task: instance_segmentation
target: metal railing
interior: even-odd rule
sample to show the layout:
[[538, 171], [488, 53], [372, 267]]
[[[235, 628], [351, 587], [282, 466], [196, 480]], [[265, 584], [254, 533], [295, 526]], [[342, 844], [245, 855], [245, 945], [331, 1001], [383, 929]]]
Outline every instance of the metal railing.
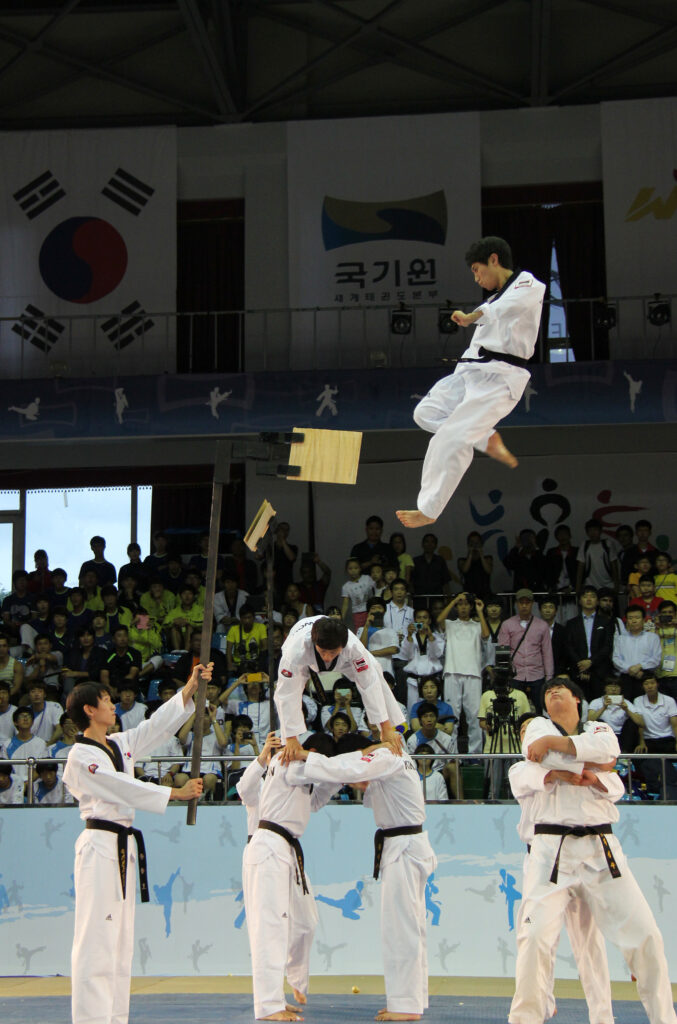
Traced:
[[[617, 768], [624, 768], [626, 772], [626, 797], [622, 798], [624, 802], [637, 805], [648, 803], [652, 805], [677, 803], [677, 772], [674, 785], [668, 781], [669, 770], [666, 762], [677, 762], [677, 752], [673, 753], [621, 754], [618, 759]], [[471, 754], [447, 753], [411, 754], [416, 762], [423, 760], [453, 764], [457, 793], [467, 780], [463, 775], [463, 765], [483, 768], [483, 789], [487, 791], [481, 798], [476, 795], [442, 801], [427, 800], [426, 774], [421, 778], [426, 803], [516, 803], [511, 797], [502, 797], [503, 779], [499, 793], [495, 792], [495, 774], [489, 766], [500, 761], [510, 764], [523, 759], [520, 753]], [[641, 771], [633, 762], [652, 762], [660, 762], [660, 792], [652, 797], [650, 793], [635, 795], [633, 785]], [[64, 765], [67, 759], [58, 757], [37, 759], [32, 757], [27, 759], [12, 759], [11, 764], [18, 767], [25, 766], [27, 770], [26, 799], [24, 804], [0, 805], [0, 812], [6, 808], [35, 806], [33, 786], [37, 764], [46, 761]], [[220, 763], [223, 777], [227, 780], [229, 766], [234, 761], [249, 763], [258, 755], [238, 755], [230, 754], [204, 757], [204, 764]], [[161, 764], [177, 764], [177, 756], [158, 756], [145, 758], [141, 764], [155, 764], [161, 779]], [[227, 789], [225, 784], [223, 798], [205, 803], [201, 800], [201, 806], [237, 806], [239, 801], [227, 800]], [[48, 804], [49, 809], [61, 806], [76, 806], [68, 804]], [[358, 803], [358, 799], [345, 802]], [[675, 788], [674, 796], [669, 790]]]
[[[188, 312], [148, 312], [133, 307], [103, 315], [53, 316], [30, 304], [15, 317], [0, 317], [0, 340], [5, 378], [101, 376], [184, 372], [189, 373], [423, 367], [439, 365], [442, 359], [458, 357], [466, 346], [468, 333], [460, 329], [448, 334], [440, 330], [440, 315], [445, 309], [443, 296], [438, 303], [405, 300], [407, 333], [392, 330], [392, 314], [400, 312], [400, 296], [393, 294], [391, 302], [364, 304], [359, 291], [345, 291], [343, 303], [330, 307], [223, 310]], [[564, 300], [545, 303], [536, 351], [539, 362], [575, 360], [668, 358], [672, 355], [677, 335], [671, 316], [677, 295]], [[474, 304], [452, 302], [451, 306], [470, 311]], [[558, 314], [551, 324], [551, 310]]]

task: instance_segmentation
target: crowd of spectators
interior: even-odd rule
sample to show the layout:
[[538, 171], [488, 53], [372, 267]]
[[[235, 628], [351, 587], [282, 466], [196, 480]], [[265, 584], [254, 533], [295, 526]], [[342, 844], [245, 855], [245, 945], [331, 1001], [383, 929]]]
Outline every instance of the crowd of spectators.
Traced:
[[[59, 763], [75, 740], [76, 730], [65, 711], [67, 696], [81, 680], [105, 683], [117, 703], [118, 729], [134, 727], [183, 685], [200, 657], [203, 629], [211, 631], [214, 671], [205, 712], [202, 770], [206, 799], [237, 799], [235, 785], [250, 756], [258, 755], [271, 725], [269, 691], [286, 634], [300, 618], [322, 613], [343, 619], [377, 659], [407, 718], [407, 748], [419, 756], [419, 770], [429, 799], [463, 798], [463, 777], [456, 754], [519, 753], [514, 721], [530, 707], [542, 712], [541, 694], [546, 680], [562, 674], [577, 682], [583, 692], [582, 719], [608, 721], [628, 754], [675, 753], [677, 732], [677, 578], [670, 555], [651, 544], [651, 525], [645, 519], [605, 536], [597, 519], [586, 522], [584, 542], [576, 549], [566, 524], [557, 526], [554, 545], [541, 551], [535, 531], [524, 529], [504, 561], [513, 578], [514, 595], [499, 597], [492, 593], [493, 562], [476, 531], [469, 534], [466, 553], [454, 562], [432, 532], [416, 536], [422, 552], [412, 557], [401, 532], [383, 540], [383, 521], [374, 514], [365, 523], [365, 539], [351, 546], [339, 606], [326, 604], [332, 571], [317, 553], [299, 558], [287, 522], [276, 525], [273, 541], [274, 597], [272, 622], [267, 620], [263, 565], [238, 538], [218, 561], [213, 623], [204, 624], [208, 533], [201, 534], [198, 553], [188, 558], [175, 551], [163, 530], [155, 533], [153, 551], [144, 558], [138, 543], [127, 546], [128, 562], [117, 568], [105, 559], [105, 538], [94, 536], [74, 587], [62, 569], [50, 569], [47, 551], [35, 551], [33, 572], [14, 571], [11, 592], [0, 605], [0, 804], [26, 801], [27, 758], [37, 760], [32, 802], [67, 803]], [[322, 728], [337, 738], [350, 730], [377, 738], [350, 680], [323, 672], [303, 698], [308, 733]], [[155, 756], [174, 760], [137, 765], [138, 776], [166, 785], [180, 786], [189, 772], [193, 718]], [[635, 776], [647, 791], [677, 796], [677, 778], [669, 758], [662, 773], [659, 761], [636, 761]], [[495, 759], [486, 770], [486, 794], [502, 795], [508, 761]]]

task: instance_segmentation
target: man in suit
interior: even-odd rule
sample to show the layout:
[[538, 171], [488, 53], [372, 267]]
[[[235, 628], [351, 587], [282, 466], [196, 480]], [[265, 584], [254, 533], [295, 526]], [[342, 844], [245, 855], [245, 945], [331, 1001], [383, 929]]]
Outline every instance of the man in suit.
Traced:
[[606, 677], [613, 672], [611, 661], [614, 625], [607, 617], [598, 612], [598, 594], [594, 587], [586, 584], [581, 592], [579, 601], [581, 613], [566, 624], [566, 645], [570, 671], [583, 690], [586, 699], [590, 700], [602, 694]]
[[569, 662], [565, 627], [555, 621], [558, 610], [557, 596], [548, 593], [540, 599], [539, 605], [540, 615], [549, 628], [553, 655], [555, 675], [566, 672]]
[[578, 548], [572, 545], [570, 528], [565, 524], [559, 524], [555, 530], [556, 545], [548, 549], [545, 556], [545, 581], [548, 592], [559, 594], [564, 615], [560, 615], [560, 622], [575, 616], [577, 609], [576, 604], [575, 589], [577, 574], [577, 560]]

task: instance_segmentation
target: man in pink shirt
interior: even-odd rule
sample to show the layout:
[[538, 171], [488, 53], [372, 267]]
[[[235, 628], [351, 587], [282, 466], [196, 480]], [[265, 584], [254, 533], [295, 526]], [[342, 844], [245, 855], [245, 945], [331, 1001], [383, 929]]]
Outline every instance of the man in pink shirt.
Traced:
[[498, 636], [498, 644], [510, 646], [512, 653], [512, 664], [515, 671], [513, 686], [522, 690], [539, 711], [542, 707], [541, 692], [545, 681], [554, 675], [554, 664], [549, 626], [542, 620], [533, 616], [534, 593], [527, 587], [516, 591], [517, 614], [506, 620], [501, 625]]

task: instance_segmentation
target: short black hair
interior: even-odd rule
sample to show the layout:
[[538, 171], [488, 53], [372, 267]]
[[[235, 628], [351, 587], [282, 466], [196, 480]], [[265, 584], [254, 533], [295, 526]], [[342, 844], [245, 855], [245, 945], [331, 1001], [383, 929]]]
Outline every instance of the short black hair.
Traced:
[[673, 601], [665, 599], [661, 602], [658, 607], [658, 611], [670, 608], [677, 610], [677, 605]]
[[330, 718], [327, 723], [329, 729], [333, 729], [334, 725], [337, 720], [344, 720], [350, 730], [350, 717], [343, 711], [339, 710], [334, 713]]
[[383, 520], [380, 516], [376, 515], [371, 515], [366, 519], [365, 526], [369, 526], [372, 523], [377, 523], [382, 529], [384, 524]]
[[305, 750], [313, 750], [320, 754], [331, 758], [336, 752], [336, 746], [332, 737], [326, 733], [322, 732], [315, 732], [308, 737], [302, 745]]
[[255, 615], [255, 610], [253, 606], [249, 603], [246, 602], [242, 604], [239, 613], [239, 618], [241, 619], [243, 615], [250, 614]]
[[590, 584], [587, 584], [582, 588], [579, 596], [582, 596], [586, 593], [593, 592], [597, 598], [599, 596], [598, 593], [597, 588]]
[[96, 542], [101, 544], [106, 545], [106, 541], [103, 537], [99, 535], [94, 535], [90, 540], [90, 547]]
[[641, 527], [647, 527], [652, 531], [652, 523], [647, 519], [638, 519], [635, 524], [635, 531]]
[[[438, 677], [431, 674], [420, 679], [418, 683], [418, 693], [422, 698], [422, 693], [423, 687], [426, 682], [432, 682], [437, 686], [438, 698], [442, 693], [442, 680]], [[425, 703], [431, 703], [430, 701]]]
[[240, 727], [244, 727], [251, 730], [253, 727], [253, 722], [249, 715], [241, 714], [236, 716], [233, 722], [233, 728], [234, 730]]
[[643, 619], [646, 618], [646, 613], [645, 609], [642, 605], [636, 604], [630, 604], [626, 611], [626, 621], [628, 615], [633, 612], [639, 612], [642, 616]]
[[10, 778], [13, 772], [13, 767], [11, 762], [4, 761], [0, 761], [0, 774]]
[[518, 737], [520, 733], [521, 729], [525, 722], [529, 721], [537, 717], [538, 717], [535, 711], [529, 711], [522, 714], [517, 720], [515, 724], [515, 730]]
[[102, 587], [100, 591], [100, 595], [102, 598], [106, 596], [113, 596], [117, 597], [118, 593], [117, 588], [112, 584], [107, 584]]
[[417, 747], [415, 751], [414, 750], [415, 755], [426, 754], [434, 754], [433, 748], [429, 744], [425, 743], [420, 743]]
[[85, 705], [93, 707], [98, 706], [99, 699], [105, 694], [111, 695], [108, 687], [100, 683], [88, 681], [75, 686], [67, 698], [66, 711], [77, 727], [84, 731], [89, 726], [89, 719], [84, 710]]
[[367, 600], [366, 607], [369, 612], [374, 605], [379, 605], [385, 609], [388, 603], [381, 597], [377, 596], [373, 596]]
[[373, 745], [373, 740], [367, 738], [357, 733], [352, 733], [342, 736], [336, 744], [336, 751], [337, 755], [355, 752], [359, 750], [363, 750]]
[[585, 698], [583, 691], [579, 685], [566, 676], [556, 676], [545, 682], [542, 694], [543, 702], [548, 691], [556, 687], [562, 686], [566, 688], [582, 703]]
[[325, 617], [316, 620], [313, 624], [311, 630], [311, 637], [313, 644], [320, 647], [325, 650], [335, 650], [345, 648], [348, 641], [348, 629], [345, 623]]
[[600, 520], [595, 518], [591, 518], [586, 521], [585, 526], [586, 532], [590, 528], [598, 528], [601, 532], [602, 528], [602, 524]]
[[480, 263], [487, 264], [492, 253], [496, 253], [501, 266], [507, 269], [513, 270], [513, 259], [510, 245], [502, 238], [498, 236], [486, 236], [471, 244], [465, 255], [465, 262], [469, 268], [474, 263]]
[[16, 724], [18, 717], [22, 714], [29, 714], [32, 720], [36, 718], [33, 710], [30, 706], [26, 705], [19, 705], [13, 713], [12, 718], [13, 723]]
[[638, 583], [647, 582], [654, 584], [654, 577], [650, 574], [642, 574], [639, 578]]
[[436, 719], [440, 718], [437, 706], [431, 702], [427, 701], [422, 701], [418, 709], [418, 714], [419, 722], [423, 714], [434, 713]]
[[558, 605], [558, 600], [556, 595], [552, 593], [548, 593], [543, 595], [538, 598], [538, 604], [540, 608], [546, 603], [550, 603], [556, 606]]
[[36, 763], [35, 770], [38, 775], [45, 771], [58, 771], [58, 763], [53, 760], [44, 760]]

